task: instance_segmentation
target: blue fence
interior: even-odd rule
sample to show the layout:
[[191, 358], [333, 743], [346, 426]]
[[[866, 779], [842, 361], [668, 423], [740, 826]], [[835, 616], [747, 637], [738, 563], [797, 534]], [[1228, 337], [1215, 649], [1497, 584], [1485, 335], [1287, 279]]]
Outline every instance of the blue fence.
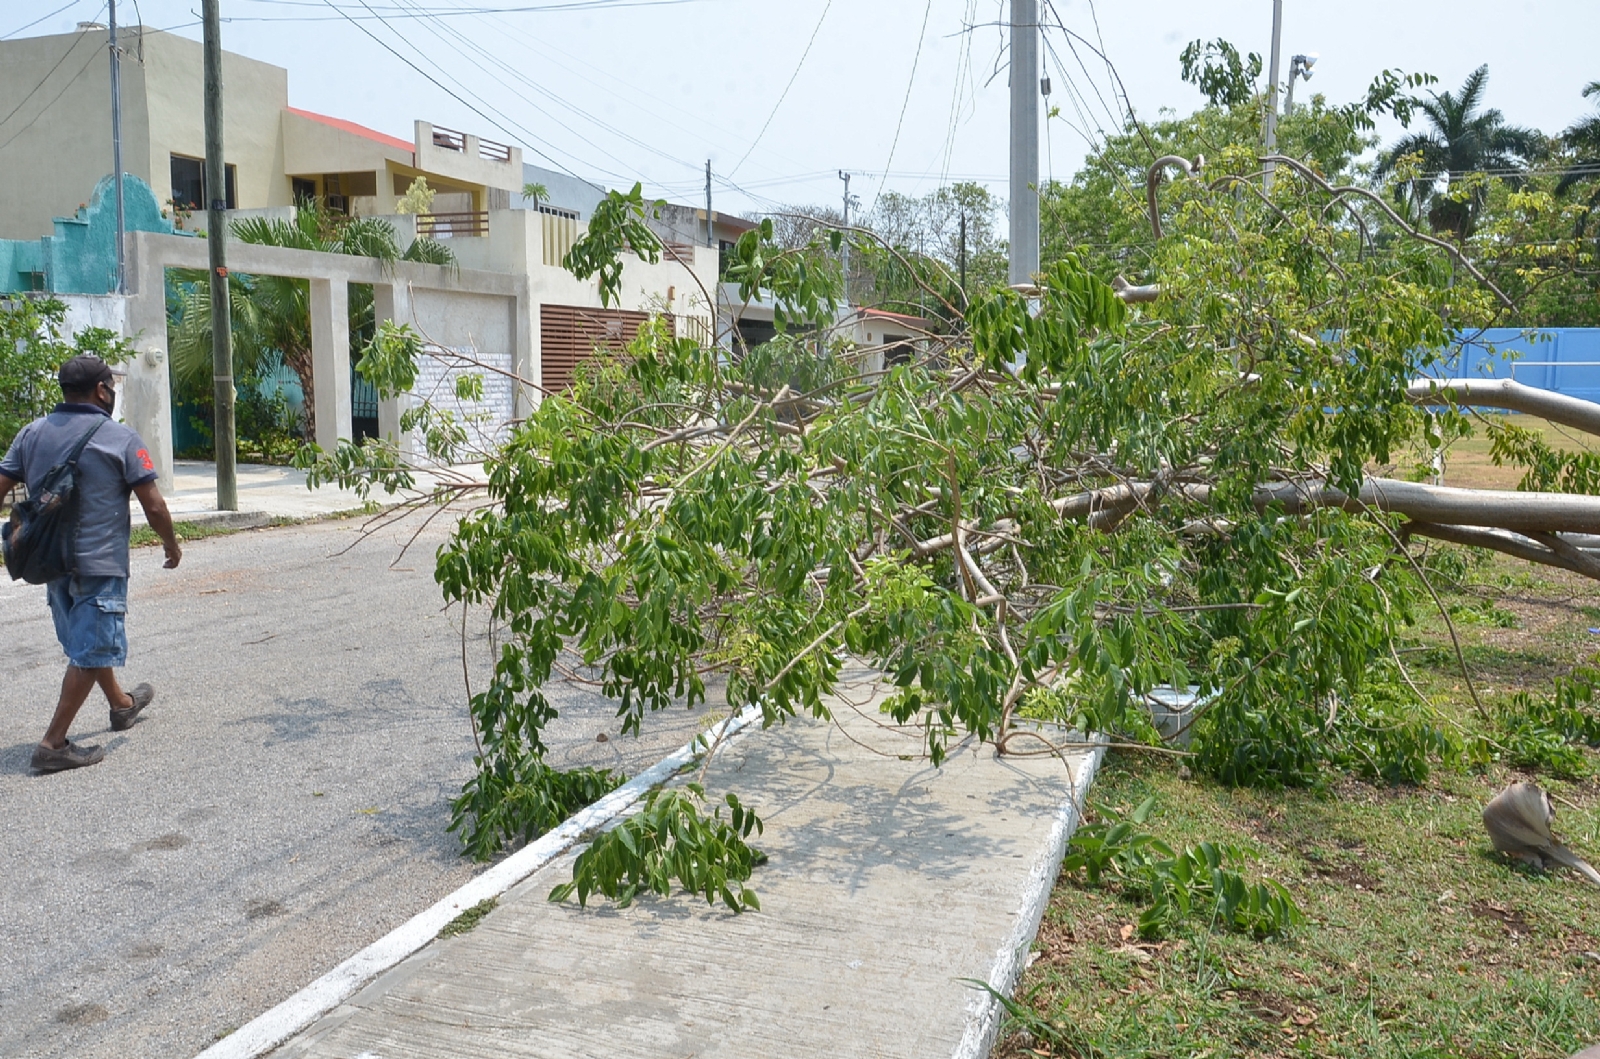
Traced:
[[1527, 330], [1511, 328], [1493, 328], [1463, 336], [1471, 338], [1451, 360], [1428, 370], [1426, 374], [1436, 377], [1483, 378], [1511, 378], [1520, 383], [1591, 401], [1600, 401], [1600, 328], [1566, 328]]

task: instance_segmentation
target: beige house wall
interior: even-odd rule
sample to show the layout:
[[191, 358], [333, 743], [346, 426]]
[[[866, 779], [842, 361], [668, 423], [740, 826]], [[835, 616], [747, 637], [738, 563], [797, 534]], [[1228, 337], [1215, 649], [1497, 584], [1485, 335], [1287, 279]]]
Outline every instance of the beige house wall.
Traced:
[[[112, 172], [110, 73], [105, 30], [0, 41], [0, 115], [22, 105], [0, 129], [0, 238], [33, 239], [53, 233], [52, 218], [70, 215], [88, 199], [99, 180]], [[123, 169], [149, 184], [163, 203], [171, 195], [170, 154], [204, 157], [202, 54], [198, 41], [132, 26], [121, 33]], [[239, 208], [288, 205], [292, 199], [283, 166], [279, 115], [287, 103], [287, 70], [224, 52], [224, 80], [229, 92], [224, 131], [225, 161], [235, 166]]]
[[[87, 203], [98, 181], [112, 171], [109, 64], [106, 31], [99, 31], [0, 41], [0, 115], [18, 108], [0, 130], [0, 238], [33, 239], [53, 234], [52, 218], [72, 215], [79, 205]], [[143, 69], [137, 61], [141, 37], [135, 29], [122, 36], [129, 54], [123, 65], [123, 125], [125, 169], [144, 180], [150, 180], [148, 153], [139, 146], [148, 140], [148, 120], [144, 105]]]
[[[223, 137], [225, 162], [236, 167], [237, 209], [291, 205], [290, 185], [284, 174], [280, 114], [288, 104], [287, 70], [224, 51], [223, 80], [226, 96]], [[145, 42], [144, 81], [150, 131], [144, 139], [153, 190], [164, 203], [171, 195], [170, 156], [175, 154], [199, 159], [205, 156], [203, 56], [201, 43], [171, 34], [148, 33]]]

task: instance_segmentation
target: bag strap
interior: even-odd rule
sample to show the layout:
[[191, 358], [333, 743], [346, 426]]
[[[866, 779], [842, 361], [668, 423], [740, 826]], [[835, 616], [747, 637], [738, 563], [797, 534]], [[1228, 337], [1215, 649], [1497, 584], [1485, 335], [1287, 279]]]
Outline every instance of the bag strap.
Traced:
[[84, 433], [71, 452], [66, 462], [75, 469], [82, 452], [95, 433], [108, 421], [109, 417], [103, 416], [91, 429]]

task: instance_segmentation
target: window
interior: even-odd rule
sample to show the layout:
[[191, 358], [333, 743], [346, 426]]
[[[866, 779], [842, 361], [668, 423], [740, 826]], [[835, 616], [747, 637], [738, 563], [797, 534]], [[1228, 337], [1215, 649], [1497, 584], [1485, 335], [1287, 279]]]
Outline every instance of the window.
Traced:
[[[172, 154], [171, 164], [172, 201], [177, 208], [197, 211], [209, 208], [205, 192], [204, 160]], [[236, 184], [236, 167], [229, 163], [225, 168], [225, 209], [237, 209]]]
[[317, 197], [317, 189], [315, 180], [296, 177], [292, 178], [292, 199], [297, 206], [315, 204]]

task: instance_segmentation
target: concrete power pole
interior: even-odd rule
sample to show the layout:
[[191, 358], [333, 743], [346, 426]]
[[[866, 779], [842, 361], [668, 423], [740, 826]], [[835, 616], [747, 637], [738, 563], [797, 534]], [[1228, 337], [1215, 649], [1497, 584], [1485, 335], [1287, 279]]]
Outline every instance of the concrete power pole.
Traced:
[[231, 338], [231, 319], [226, 251], [227, 228], [226, 175], [223, 141], [223, 94], [220, 37], [219, 0], [202, 0], [204, 77], [204, 118], [205, 152], [204, 195], [207, 201], [207, 240], [209, 250], [214, 389], [214, 443], [218, 510], [238, 510], [236, 467], [235, 400]]
[[843, 208], [843, 225], [845, 229], [842, 248], [843, 303], [846, 308], [850, 306], [849, 295], [849, 279], [850, 215], [851, 197], [849, 189], [852, 173], [840, 169], [839, 176], [844, 183]]
[[[1265, 122], [1264, 137], [1266, 153], [1270, 155], [1276, 152], [1276, 133], [1278, 113], [1278, 87], [1279, 83], [1282, 21], [1282, 0], [1273, 0], [1273, 22], [1269, 77], [1268, 108]], [[1275, 165], [1269, 161], [1265, 166], [1264, 189], [1270, 193], [1274, 176]]]
[[120, 57], [116, 12], [116, 0], [109, 0], [109, 38], [113, 163], [114, 190], [116, 215], [115, 249], [116, 261], [115, 292], [120, 295], [126, 293], [125, 239], [126, 226], [124, 192], [122, 182], [123, 171], [121, 133]]
[[711, 162], [708, 158], [706, 165], [706, 230], [707, 246], [715, 249], [717, 245], [714, 234], [712, 211], [712, 173]]
[[1039, 43], [1038, 0], [1011, 0], [1010, 159], [1010, 236], [1009, 281], [1012, 286], [1032, 286], [1039, 267], [1040, 246], [1039, 179]]

